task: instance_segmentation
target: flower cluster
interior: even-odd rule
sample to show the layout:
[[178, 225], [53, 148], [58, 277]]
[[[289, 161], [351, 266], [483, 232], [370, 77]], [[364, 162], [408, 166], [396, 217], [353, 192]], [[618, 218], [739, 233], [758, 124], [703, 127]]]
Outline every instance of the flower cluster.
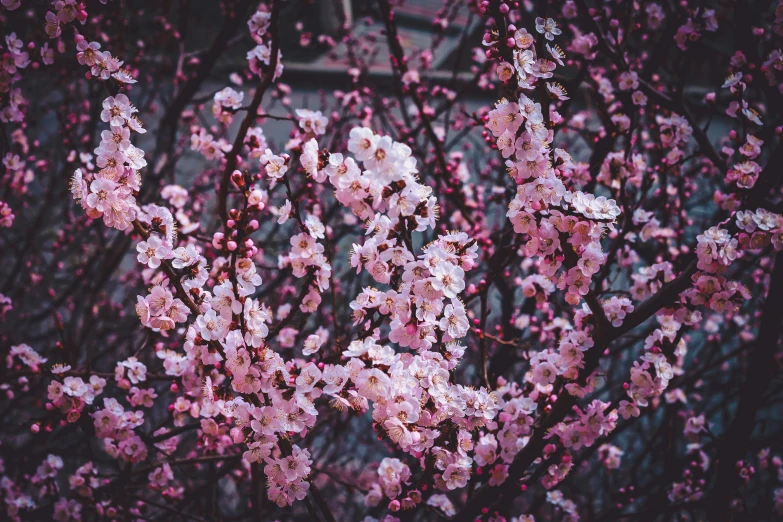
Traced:
[[141, 179], [138, 171], [147, 165], [142, 150], [132, 145], [129, 140], [131, 131], [139, 133], [146, 132], [139, 121], [133, 116], [137, 111], [126, 95], [120, 93], [115, 96], [109, 96], [104, 100], [100, 117], [102, 121], [110, 125], [110, 129], [102, 132], [100, 145], [95, 149], [97, 172], [88, 172], [77, 169], [71, 181], [71, 191], [73, 196], [81, 205], [92, 219], [102, 218], [106, 226], [125, 231], [137, 217], [137, 206], [134, 193], [140, 189]]
[[[780, 183], [783, 100], [783, 0], [773, 12], [752, 3], [602, 3], [599, 10], [577, 0], [445, 2], [434, 17], [431, 46], [409, 47], [410, 6], [379, 0], [360, 25], [347, 23], [328, 36], [278, 0], [220, 3], [220, 26], [205, 47], [194, 36], [191, 10], [140, 9], [108, 2], [0, 0], [0, 27], [8, 29], [0, 51], [0, 120], [4, 123], [0, 201], [0, 248], [9, 258], [0, 267], [0, 337], [5, 451], [0, 462], [0, 501], [9, 520], [46, 517], [59, 521], [106, 519], [289, 517], [391, 522], [433, 516], [488, 522], [622, 518], [636, 514], [717, 519], [723, 516], [770, 518], [783, 513], [783, 461], [769, 450], [747, 451], [781, 431], [773, 426], [781, 313], [783, 242]], [[345, 62], [345, 89], [302, 95], [303, 64], [281, 64], [283, 46], [288, 60], [323, 51], [331, 76]], [[391, 76], [378, 71], [387, 47]], [[441, 59], [458, 38], [457, 59]], [[482, 104], [477, 89], [498, 103]], [[71, 172], [70, 199], [62, 179]], [[472, 28], [486, 27], [480, 42]]]

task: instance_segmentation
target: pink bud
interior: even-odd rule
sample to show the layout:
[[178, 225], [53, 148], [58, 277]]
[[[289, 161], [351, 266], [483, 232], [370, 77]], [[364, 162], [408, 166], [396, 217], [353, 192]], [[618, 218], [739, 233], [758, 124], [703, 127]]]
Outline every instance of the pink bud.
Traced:
[[239, 187], [243, 187], [244, 186], [244, 182], [242, 174], [239, 170], [234, 170], [234, 171], [231, 176], [232, 181]]
[[221, 249], [224, 238], [224, 234], [220, 232], [216, 232], [213, 236], [212, 243], [213, 248], [217, 249]]

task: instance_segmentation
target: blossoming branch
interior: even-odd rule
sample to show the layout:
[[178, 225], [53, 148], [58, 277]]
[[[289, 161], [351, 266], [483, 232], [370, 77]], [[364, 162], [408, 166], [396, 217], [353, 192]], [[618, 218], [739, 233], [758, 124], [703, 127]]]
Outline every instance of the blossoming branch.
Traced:
[[9, 520], [308, 520], [522, 522], [549, 520], [765, 520], [783, 516], [783, 422], [779, 410], [783, 316], [783, 3], [452, 0], [411, 4], [401, 1], [299, 3], [292, 0], [159, 2], [1, 0], [0, 114], [4, 171], [0, 191], [0, 343], [4, 422], [0, 432], [0, 508]]

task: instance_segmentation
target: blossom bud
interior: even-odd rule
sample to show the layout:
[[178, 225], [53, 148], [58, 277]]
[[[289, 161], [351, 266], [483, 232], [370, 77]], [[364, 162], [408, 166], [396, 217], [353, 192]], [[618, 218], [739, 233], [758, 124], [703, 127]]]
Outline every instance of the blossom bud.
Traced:
[[215, 249], [219, 249], [222, 248], [222, 244], [224, 239], [224, 234], [220, 232], [216, 232], [213, 236], [212, 244]]
[[226, 246], [228, 250], [232, 252], [236, 250], [237, 248], [237, 243], [234, 241], [229, 241]]
[[231, 176], [232, 181], [239, 187], [241, 188], [245, 185], [242, 173], [238, 170], [234, 170], [234, 171]]

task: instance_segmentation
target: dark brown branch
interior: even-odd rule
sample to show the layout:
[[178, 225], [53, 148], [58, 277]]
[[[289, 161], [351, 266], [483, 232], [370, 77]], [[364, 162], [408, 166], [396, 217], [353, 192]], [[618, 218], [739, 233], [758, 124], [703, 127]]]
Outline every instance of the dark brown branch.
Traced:
[[744, 457], [754, 428], [757, 413], [764, 404], [763, 396], [768, 388], [773, 375], [775, 366], [774, 361], [783, 330], [783, 252], [777, 254], [766, 301], [763, 307], [759, 332], [754, 350], [750, 353], [748, 370], [736, 407], [736, 412], [733, 420], [722, 436], [718, 452], [717, 476], [708, 505], [708, 519], [713, 522], [720, 522], [729, 518], [729, 505], [737, 490], [743, 484], [735, 463]]
[[270, 63], [255, 92], [247, 113], [241, 124], [231, 150], [226, 157], [226, 164], [221, 178], [218, 197], [218, 208], [221, 218], [225, 223], [228, 219], [227, 200], [231, 175], [238, 163], [238, 156], [242, 150], [247, 133], [258, 116], [257, 112], [265, 93], [273, 82], [278, 63], [279, 39], [278, 30], [281, 0], [273, 0], [269, 28], [271, 39]]
[[198, 68], [194, 76], [186, 82], [182, 88], [177, 93], [165, 112], [157, 131], [157, 140], [155, 149], [154, 176], [160, 176], [167, 166], [173, 161], [171, 157], [181, 114], [191, 101], [198, 90], [209, 75], [218, 59], [221, 55], [238, 29], [251, 0], [242, 0], [237, 2], [233, 13], [227, 13], [220, 31], [207, 52], [200, 59]]

